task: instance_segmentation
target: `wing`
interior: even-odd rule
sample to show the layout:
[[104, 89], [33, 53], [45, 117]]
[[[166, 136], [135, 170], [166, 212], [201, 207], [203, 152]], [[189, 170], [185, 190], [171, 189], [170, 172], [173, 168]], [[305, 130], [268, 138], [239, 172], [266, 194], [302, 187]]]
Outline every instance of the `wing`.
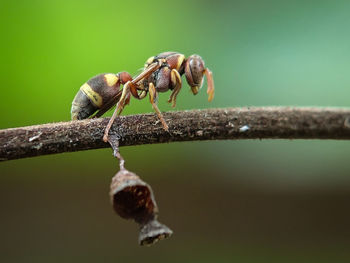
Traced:
[[91, 118], [96, 118], [100, 117], [115, 105], [117, 104], [122, 94], [122, 90], [119, 90], [116, 94], [115, 96], [114, 96], [98, 110]]
[[[147, 69], [142, 72], [130, 82], [134, 84], [136, 84], [143, 79], [149, 76], [155, 71], [159, 68], [160, 68], [164, 61], [163, 59], [149, 65]], [[118, 92], [113, 98], [103, 105], [95, 115], [90, 118], [96, 118], [101, 116], [116, 104], [118, 103], [122, 94], [123, 89], [122, 89], [118, 91]], [[127, 105], [129, 100], [130, 100], [130, 96], [126, 101], [125, 105]]]

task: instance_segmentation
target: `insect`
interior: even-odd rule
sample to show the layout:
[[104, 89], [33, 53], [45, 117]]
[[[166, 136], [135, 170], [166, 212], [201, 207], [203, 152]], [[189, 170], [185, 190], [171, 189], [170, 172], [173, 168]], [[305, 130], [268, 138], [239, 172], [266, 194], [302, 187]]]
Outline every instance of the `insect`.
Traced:
[[[198, 55], [192, 55], [187, 58], [182, 54], [175, 52], [164, 52], [148, 59], [145, 64], [142, 72], [134, 78], [127, 72], [121, 72], [116, 74], [108, 73], [98, 75], [92, 78], [82, 85], [75, 97], [72, 103], [71, 114], [72, 120], [77, 120], [101, 116], [116, 104], [116, 108], [105, 130], [103, 141], [108, 142], [108, 133], [116, 117], [121, 114], [125, 106], [129, 103], [131, 96], [140, 100], [149, 95], [149, 99], [163, 126], [164, 130], [168, 131], [168, 126], [163, 117], [157, 105], [158, 93], [171, 90], [172, 92], [168, 101], [174, 108], [176, 105], [176, 98], [181, 89], [182, 85], [181, 76], [184, 74], [193, 94], [196, 95], [202, 86], [204, 74], [207, 79], [207, 87], [208, 101], [212, 100], [214, 96], [214, 83], [211, 71], [206, 67], [202, 58]], [[122, 89], [119, 88], [123, 85]]]

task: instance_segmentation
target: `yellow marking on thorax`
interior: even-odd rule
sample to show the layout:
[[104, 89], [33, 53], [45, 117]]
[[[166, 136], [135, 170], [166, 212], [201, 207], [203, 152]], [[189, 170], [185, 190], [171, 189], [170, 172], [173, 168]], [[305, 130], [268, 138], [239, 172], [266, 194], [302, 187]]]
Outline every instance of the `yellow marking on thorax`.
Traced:
[[90, 85], [86, 83], [85, 83], [81, 86], [80, 90], [93, 102], [93, 104], [99, 108], [101, 108], [101, 107], [103, 103], [102, 97], [90, 87]]
[[148, 58], [146, 62], [147, 64], [151, 64], [154, 60], [154, 56], [153, 56], [149, 58]]
[[153, 56], [149, 58], [148, 58], [145, 64], [144, 65], [144, 69], [146, 69], [151, 63], [152, 65], [152, 63], [154, 60], [154, 56]]
[[119, 78], [114, 74], [108, 73], [110, 74], [105, 74], [104, 77], [108, 86], [110, 86], [110, 87], [114, 85], [118, 82]]
[[176, 70], [179, 70], [185, 58], [185, 56], [181, 54], [178, 59], [177, 63]]
[[152, 64], [154, 60], [154, 56], [153, 56], [149, 58], [148, 58], [145, 64], [144, 65], [144, 70], [151, 64]]

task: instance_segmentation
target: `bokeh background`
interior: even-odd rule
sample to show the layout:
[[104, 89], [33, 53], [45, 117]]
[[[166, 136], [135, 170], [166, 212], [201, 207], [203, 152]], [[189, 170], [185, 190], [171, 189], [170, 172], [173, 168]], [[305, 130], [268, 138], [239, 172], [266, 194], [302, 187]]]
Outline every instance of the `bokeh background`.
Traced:
[[[350, 211], [350, 143], [345, 141], [293, 140], [254, 140], [250, 141], [225, 141], [193, 142], [125, 147], [120, 150], [127, 161], [127, 167], [152, 185], [160, 210], [160, 220], [174, 230], [174, 236], [148, 249], [137, 245], [137, 225], [119, 218], [112, 210], [108, 196], [109, 184], [118, 167], [110, 149], [105, 149], [38, 157], [0, 163], [0, 262], [7, 262], [312, 262], [350, 262]], [[186, 83], [179, 96], [176, 110], [216, 107], [284, 105], [349, 107], [350, 83], [350, 1], [220, 1], [82, 1], [23, 1], [8, 1], [0, 0], [0, 69], [1, 79], [0, 128], [4, 128], [70, 120], [70, 103], [81, 85], [97, 73], [126, 71], [136, 75], [147, 58], [164, 51], [178, 51], [187, 55], [200, 54], [214, 74], [217, 91], [214, 101], [208, 104], [205, 92], [192, 96]], [[152, 112], [151, 104], [146, 100], [134, 101], [123, 111], [127, 114]], [[159, 106], [164, 112], [174, 110], [165, 102], [170, 94], [161, 94]]]

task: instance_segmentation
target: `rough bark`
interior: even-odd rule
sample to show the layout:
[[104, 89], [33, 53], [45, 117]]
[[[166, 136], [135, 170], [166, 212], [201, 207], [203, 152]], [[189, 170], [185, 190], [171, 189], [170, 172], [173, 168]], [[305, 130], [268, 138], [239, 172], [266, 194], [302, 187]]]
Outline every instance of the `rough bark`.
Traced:
[[[345, 140], [350, 139], [350, 109], [291, 107], [252, 107], [250, 108], [232, 108], [184, 111], [164, 113], [164, 117], [169, 126], [169, 132], [164, 131], [160, 122], [155, 114], [144, 114], [129, 116], [122, 116], [116, 119], [110, 133], [120, 137], [120, 146], [160, 143], [182, 141], [244, 139], [340, 139]], [[0, 130], [0, 161], [50, 154], [110, 147], [108, 143], [102, 141], [104, 129], [108, 122], [108, 118], [54, 123]]]

